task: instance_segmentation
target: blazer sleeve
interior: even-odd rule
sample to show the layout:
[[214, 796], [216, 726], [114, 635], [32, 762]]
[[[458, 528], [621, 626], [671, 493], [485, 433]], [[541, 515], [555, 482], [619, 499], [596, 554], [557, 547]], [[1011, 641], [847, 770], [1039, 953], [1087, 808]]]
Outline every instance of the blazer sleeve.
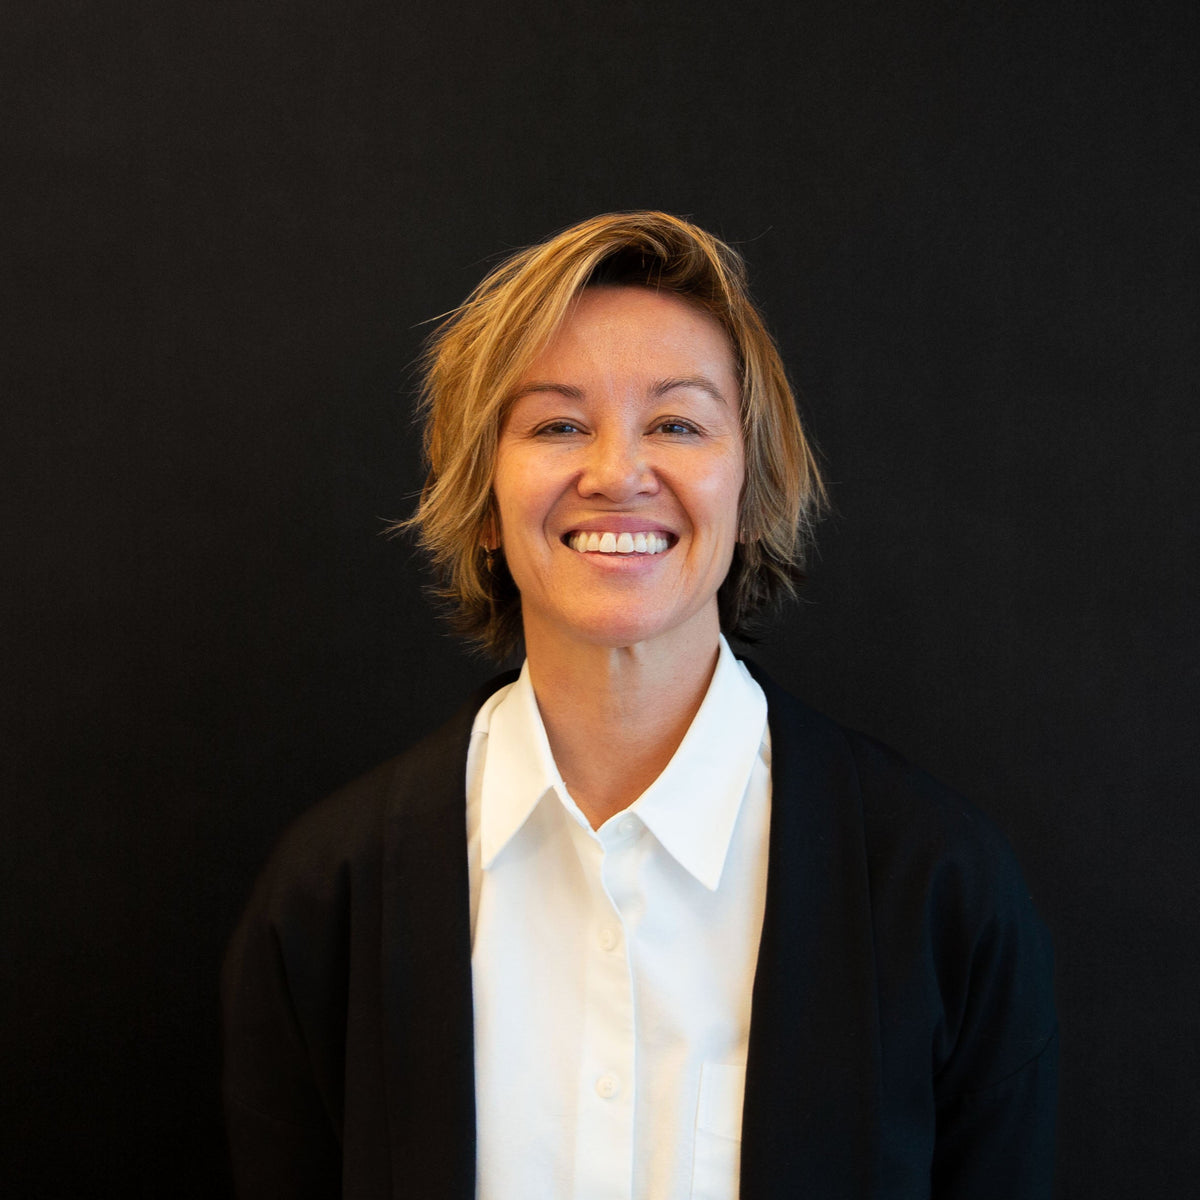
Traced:
[[973, 866], [986, 886], [959, 898], [959, 917], [967, 920], [957, 931], [956, 959], [942, 968], [944, 1001], [938, 1065], [935, 1071], [936, 1134], [931, 1177], [932, 1200], [1050, 1200], [1053, 1194], [1059, 1043], [1052, 989], [1052, 965], [1049, 935], [1035, 910], [1013, 855], [997, 833], [988, 837], [987, 861]]
[[[931, 1070], [932, 1136], [929, 1164], [930, 1200], [1049, 1200], [1053, 1193], [1058, 1045], [1051, 942], [1008, 841], [982, 812], [878, 743], [862, 738], [856, 745], [868, 829], [877, 953], [886, 998], [884, 1040], [908, 1072]], [[900, 1093], [908, 1084], [892, 1070], [887, 1087]]]
[[342, 1121], [345, 1047], [348, 903], [346, 870], [330, 863], [322, 848], [329, 840], [321, 822], [309, 817], [290, 830], [264, 870], [226, 952], [221, 981], [223, 1020], [223, 1092], [229, 1145], [237, 1194], [245, 1200], [329, 1200], [342, 1192]]

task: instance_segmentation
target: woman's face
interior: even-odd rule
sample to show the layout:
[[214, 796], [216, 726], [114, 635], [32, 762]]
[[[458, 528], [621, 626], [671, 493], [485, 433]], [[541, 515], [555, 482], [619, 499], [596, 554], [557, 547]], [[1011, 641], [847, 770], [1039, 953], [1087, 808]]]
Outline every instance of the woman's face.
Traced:
[[715, 319], [677, 296], [634, 286], [588, 288], [545, 351], [531, 365], [502, 426], [494, 482], [501, 545], [520, 595], [528, 651], [579, 642], [617, 647], [659, 640], [664, 648], [712, 650], [719, 629], [716, 594], [728, 571], [736, 541], [739, 499], [744, 473], [737, 374], [729, 338]]

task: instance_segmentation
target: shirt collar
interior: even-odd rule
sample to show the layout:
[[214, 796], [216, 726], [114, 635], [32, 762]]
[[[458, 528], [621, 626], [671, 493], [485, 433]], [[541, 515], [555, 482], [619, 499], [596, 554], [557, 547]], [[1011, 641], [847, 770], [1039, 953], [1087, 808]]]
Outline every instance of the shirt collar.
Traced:
[[[631, 807], [612, 819], [618, 821], [631, 814], [640, 818], [672, 857], [710, 891], [718, 887], [742, 801], [765, 735], [767, 706], [761, 689], [734, 655], [722, 635], [716, 668], [703, 702], [678, 749], [662, 773]], [[581, 820], [554, 762], [525, 663], [518, 679], [490, 712], [481, 791], [480, 855], [482, 868], [489, 869], [547, 793], [555, 790], [572, 817]]]
[[526, 661], [516, 682], [510, 686], [490, 713], [481, 789], [480, 838], [481, 865], [486, 871], [525, 822], [543, 796], [550, 790], [562, 787], [562, 781], [551, 752], [532, 686]]
[[711, 892], [718, 887], [742, 801], [762, 747], [768, 709], [763, 691], [733, 654], [722, 635], [716, 669], [703, 702], [685, 736], [665, 770], [628, 810], [641, 818], [672, 857]]

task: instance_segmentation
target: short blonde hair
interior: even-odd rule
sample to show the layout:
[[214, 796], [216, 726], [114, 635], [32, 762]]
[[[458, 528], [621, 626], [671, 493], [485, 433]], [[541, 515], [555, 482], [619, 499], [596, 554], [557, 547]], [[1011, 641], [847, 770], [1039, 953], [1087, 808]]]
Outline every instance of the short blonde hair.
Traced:
[[440, 595], [450, 602], [456, 628], [500, 658], [518, 647], [521, 636], [520, 595], [499, 552], [484, 549], [496, 525], [492, 487], [500, 431], [515, 391], [531, 363], [554, 336], [582, 289], [597, 285], [637, 285], [670, 292], [698, 305], [726, 330], [734, 351], [741, 390], [740, 413], [746, 476], [739, 503], [739, 540], [718, 598], [722, 630], [744, 639], [753, 632], [753, 620], [772, 604], [796, 591], [811, 540], [813, 523], [825, 503], [824, 486], [775, 345], [749, 295], [744, 261], [735, 250], [695, 225], [660, 211], [605, 214], [586, 220], [501, 262], [435, 330], [425, 351], [421, 405], [428, 472], [416, 514], [396, 528], [415, 528], [437, 571]]

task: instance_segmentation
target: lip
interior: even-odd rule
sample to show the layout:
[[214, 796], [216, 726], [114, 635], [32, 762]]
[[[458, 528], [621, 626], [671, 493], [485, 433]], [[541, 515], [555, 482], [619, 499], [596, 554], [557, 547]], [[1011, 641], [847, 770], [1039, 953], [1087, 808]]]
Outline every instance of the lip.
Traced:
[[678, 535], [673, 529], [654, 520], [627, 514], [611, 514], [591, 517], [568, 524], [559, 538], [565, 544], [570, 537], [577, 533], [606, 532], [655, 534], [666, 538], [672, 547], [678, 540]]

